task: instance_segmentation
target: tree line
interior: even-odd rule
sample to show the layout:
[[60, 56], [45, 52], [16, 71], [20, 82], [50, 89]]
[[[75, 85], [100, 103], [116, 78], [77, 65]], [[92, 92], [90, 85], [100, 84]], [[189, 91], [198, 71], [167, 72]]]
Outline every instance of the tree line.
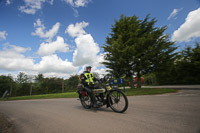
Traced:
[[155, 82], [154, 84], [164, 85], [168, 85], [170, 84], [174, 85], [179, 84], [188, 84], [186, 85], [195, 84], [200, 84], [200, 43], [196, 42], [195, 47], [193, 48], [190, 46], [186, 47], [185, 49], [181, 51], [176, 53], [177, 54], [176, 57], [172, 63], [168, 64], [165, 66], [160, 67], [156, 72], [145, 75], [146, 77], [146, 82], [148, 79], [152, 81], [151, 76], [153, 76]]
[[17, 76], [17, 77], [15, 80], [12, 76], [8, 75], [9, 76], [1, 75], [0, 78], [0, 96], [2, 96], [6, 90], [7, 90], [10, 96], [22, 96], [29, 95], [48, 94], [54, 93], [69, 92], [76, 91], [77, 86], [79, 81], [78, 76], [79, 75], [72, 75], [67, 79], [52, 77], [44, 77], [43, 74], [39, 74], [36, 76], [32, 77], [22, 72], [20, 72]]

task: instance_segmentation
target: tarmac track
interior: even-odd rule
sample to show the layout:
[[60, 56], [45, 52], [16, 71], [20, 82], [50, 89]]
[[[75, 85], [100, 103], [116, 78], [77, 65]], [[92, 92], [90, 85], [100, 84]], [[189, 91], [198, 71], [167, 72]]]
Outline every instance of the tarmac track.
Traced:
[[75, 133], [80, 133], [78, 132], [87, 133], [103, 133], [101, 132], [108, 133], [114, 132], [117, 133], [158, 133], [165, 132], [188, 133], [200, 133], [200, 90], [179, 90], [178, 93], [158, 95], [138, 96], [132, 96], [128, 97], [129, 103], [129, 108], [125, 113], [121, 114], [113, 112], [110, 108], [105, 107], [98, 109], [90, 109], [88, 110], [83, 108], [78, 100], [74, 98], [62, 99], [35, 100], [13, 101], [4, 101], [0, 102], [0, 112], [6, 115], [9, 119], [16, 126], [17, 132], [22, 133], [68, 133], [66, 132]]

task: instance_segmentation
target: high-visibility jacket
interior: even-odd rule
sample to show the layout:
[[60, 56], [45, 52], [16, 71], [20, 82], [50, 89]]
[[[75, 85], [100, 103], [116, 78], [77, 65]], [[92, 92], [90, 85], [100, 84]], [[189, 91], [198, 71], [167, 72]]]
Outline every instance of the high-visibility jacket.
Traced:
[[89, 84], [94, 84], [94, 77], [92, 73], [84, 73], [85, 79], [86, 77], [85, 82], [87, 82], [89, 86]]

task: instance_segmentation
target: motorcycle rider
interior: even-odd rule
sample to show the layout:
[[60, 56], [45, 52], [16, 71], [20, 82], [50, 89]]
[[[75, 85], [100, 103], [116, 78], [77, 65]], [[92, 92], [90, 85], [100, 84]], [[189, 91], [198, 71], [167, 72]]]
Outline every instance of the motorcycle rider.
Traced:
[[97, 102], [93, 93], [92, 94], [92, 89], [95, 89], [96, 88], [96, 84], [95, 86], [94, 81], [98, 81], [91, 72], [91, 68], [92, 68], [91, 66], [87, 66], [86, 65], [85, 70], [81, 75], [81, 82], [84, 86], [86, 90], [89, 94], [92, 100], [92, 103], [93, 107], [98, 107]]

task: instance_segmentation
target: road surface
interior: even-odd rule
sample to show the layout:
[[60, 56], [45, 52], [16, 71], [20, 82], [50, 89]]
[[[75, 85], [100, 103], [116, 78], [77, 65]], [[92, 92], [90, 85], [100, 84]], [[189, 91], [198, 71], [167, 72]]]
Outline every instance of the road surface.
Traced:
[[121, 114], [113, 112], [110, 108], [91, 109], [89, 110], [83, 108], [78, 100], [73, 98], [65, 99], [32, 100], [16, 101], [0, 101], [0, 112], [7, 115], [9, 118], [9, 120], [13, 122], [19, 133], [68, 133], [66, 132], [75, 133], [94, 133], [92, 132], [99, 133], [134, 133], [161, 133], [165, 132], [166, 133], [170, 132], [179, 133], [200, 133], [200, 90], [179, 90], [178, 93], [158, 95], [138, 96], [132, 96], [128, 97], [129, 103], [129, 108], [125, 113]]

